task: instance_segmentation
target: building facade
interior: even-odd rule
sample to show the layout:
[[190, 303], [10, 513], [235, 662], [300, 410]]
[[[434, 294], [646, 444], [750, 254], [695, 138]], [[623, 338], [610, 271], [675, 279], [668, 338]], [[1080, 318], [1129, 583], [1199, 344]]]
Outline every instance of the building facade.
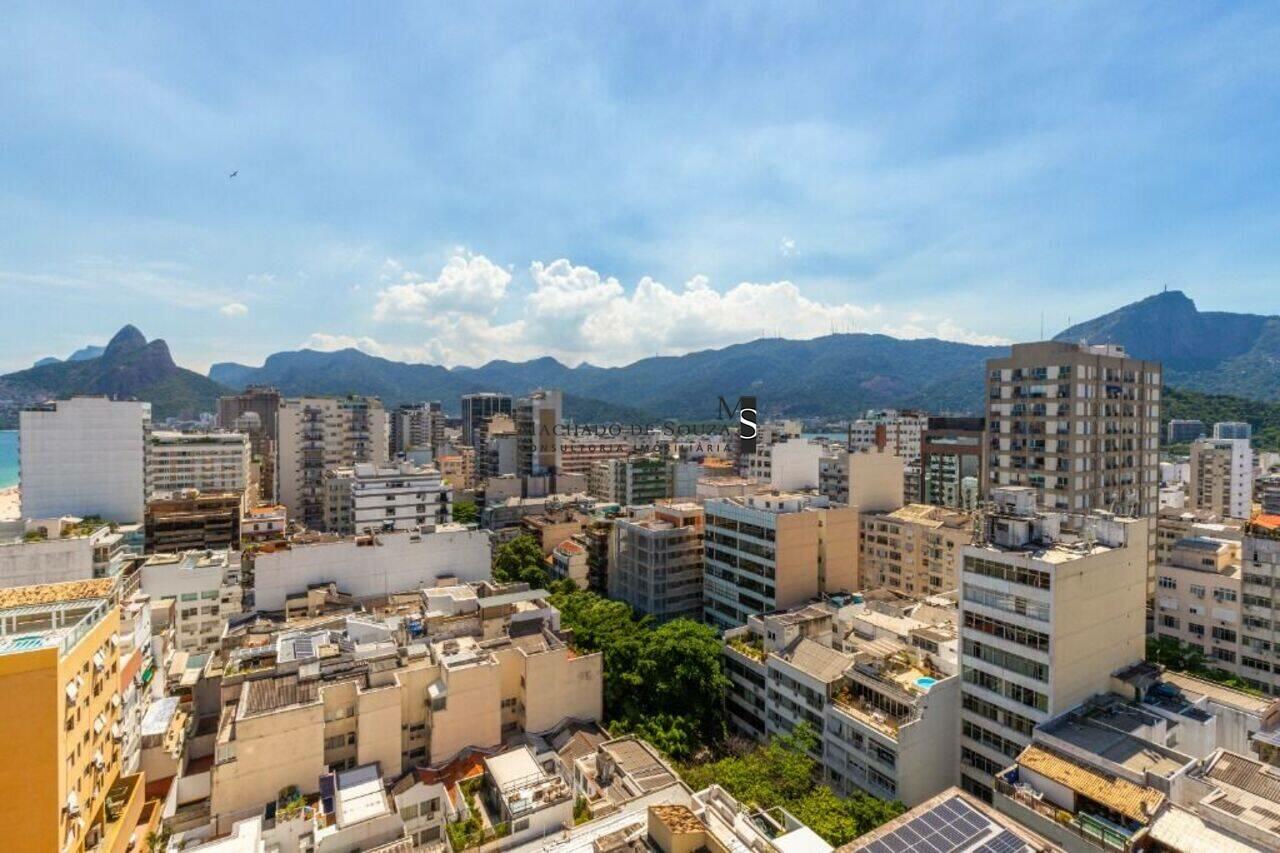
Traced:
[[1121, 346], [1046, 342], [1013, 345], [1010, 357], [987, 361], [987, 433], [985, 489], [1018, 484], [1036, 489], [1040, 506], [1067, 511], [1107, 510], [1135, 516], [1154, 516], [1158, 509], [1158, 449], [1162, 371], [1159, 363], [1129, 358]]
[[462, 395], [461, 400], [461, 434], [463, 443], [475, 448], [477, 439], [477, 430], [489, 417], [500, 415], [513, 416], [513, 398], [509, 395], [489, 392]]
[[284, 400], [279, 411], [279, 502], [285, 505], [291, 518], [312, 529], [323, 529], [325, 506], [325, 474], [327, 470], [367, 462], [383, 465], [388, 459], [388, 433], [386, 412], [377, 398], [353, 397], [342, 398], [293, 398]]
[[452, 522], [452, 487], [443, 484], [439, 471], [435, 467], [414, 465], [408, 462], [397, 462], [384, 465], [361, 463], [349, 468], [334, 469], [326, 473], [326, 501], [325, 530], [345, 535], [371, 531], [379, 532], [402, 531]]
[[808, 494], [766, 493], [737, 498], [708, 499], [705, 504], [704, 577], [704, 619], [719, 628], [730, 628], [745, 624], [750, 616], [796, 606], [818, 595], [855, 590], [857, 582], [858, 509], [831, 505], [825, 497]]
[[1197, 439], [1191, 444], [1190, 475], [1188, 486], [1188, 502], [1191, 509], [1208, 511], [1227, 518], [1248, 519], [1252, 510], [1253, 470], [1253, 454], [1248, 438]]
[[1148, 545], [1147, 520], [1124, 518], [1101, 512], [1074, 514], [1036, 510], [1036, 490], [1026, 487], [992, 488], [993, 507], [984, 517], [979, 541], [965, 548], [961, 579], [961, 788], [991, 802], [995, 776], [1029, 744], [1034, 727], [1109, 688], [1111, 673], [1144, 657]]
[[251, 448], [249, 435], [229, 432], [193, 433], [154, 430], [150, 433], [147, 448], [147, 481], [152, 492], [169, 492], [192, 489], [204, 492], [227, 491], [245, 492], [250, 482]]
[[985, 419], [978, 417], [930, 417], [921, 437], [920, 466], [920, 494], [918, 500], [927, 504], [970, 511], [976, 508], [982, 492], [982, 460], [985, 435]]
[[618, 519], [611, 525], [607, 577], [609, 598], [623, 601], [639, 612], [652, 616], [658, 623], [677, 618], [699, 619], [702, 613], [703, 591], [704, 512], [702, 507], [693, 503], [658, 504], [635, 517]]
[[150, 403], [113, 401], [103, 397], [75, 397], [19, 413], [19, 443], [21, 514], [29, 518], [49, 518], [65, 516], [95, 516], [121, 523], [142, 521], [148, 489], [146, 481], [146, 446], [151, 424]]
[[860, 514], [859, 563], [859, 588], [886, 588], [917, 597], [932, 595], [958, 588], [960, 567], [964, 548], [973, 538], [973, 516], [933, 506], [912, 504], [890, 512]]

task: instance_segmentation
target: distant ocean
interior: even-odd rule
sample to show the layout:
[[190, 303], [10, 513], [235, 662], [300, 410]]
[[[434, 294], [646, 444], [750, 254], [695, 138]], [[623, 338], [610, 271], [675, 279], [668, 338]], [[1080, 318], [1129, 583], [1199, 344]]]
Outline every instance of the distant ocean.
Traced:
[[0, 488], [5, 488], [17, 485], [19, 481], [19, 466], [18, 433], [15, 429], [6, 431], [0, 431]]

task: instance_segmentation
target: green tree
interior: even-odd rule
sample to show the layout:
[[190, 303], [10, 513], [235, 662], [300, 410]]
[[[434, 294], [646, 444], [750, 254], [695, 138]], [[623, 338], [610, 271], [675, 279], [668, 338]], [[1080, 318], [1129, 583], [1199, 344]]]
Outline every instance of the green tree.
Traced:
[[453, 504], [452, 514], [454, 521], [464, 524], [477, 524], [479, 521], [479, 511], [474, 501], [458, 501]]
[[493, 560], [493, 575], [495, 580], [506, 583], [523, 582], [535, 588], [545, 588], [550, 581], [546, 560], [536, 540], [530, 536], [522, 535], [496, 548]]

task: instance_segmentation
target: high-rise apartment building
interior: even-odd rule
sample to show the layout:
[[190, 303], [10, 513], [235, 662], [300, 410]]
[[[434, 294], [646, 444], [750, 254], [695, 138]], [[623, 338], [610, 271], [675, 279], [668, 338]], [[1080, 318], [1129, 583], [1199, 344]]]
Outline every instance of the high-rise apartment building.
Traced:
[[326, 530], [347, 535], [371, 530], [377, 532], [411, 530], [430, 525], [449, 523], [452, 519], [452, 487], [442, 484], [440, 472], [432, 466], [417, 466], [404, 461], [381, 465], [361, 463], [351, 467], [330, 470], [326, 476]]
[[121, 615], [114, 597], [115, 578], [0, 590], [0, 735], [12, 755], [10, 764], [0, 776], [0, 824], [6, 849], [79, 852], [125, 850], [136, 832], [145, 794], [141, 775], [122, 776], [120, 665], [117, 634]]
[[672, 482], [673, 462], [656, 455], [648, 455], [619, 459], [612, 459], [596, 462], [588, 473], [588, 493], [603, 500], [625, 506], [650, 504], [673, 496]]
[[241, 394], [219, 398], [217, 421], [219, 428], [249, 435], [252, 458], [257, 468], [258, 497], [265, 501], [276, 501], [278, 440], [278, 426], [281, 395], [273, 388], [262, 386], [250, 386]]
[[859, 573], [859, 588], [867, 589], [886, 588], [918, 598], [957, 589], [963, 550], [973, 539], [973, 518], [968, 514], [922, 504], [911, 504], [890, 512], [869, 512], [860, 514]]
[[558, 471], [561, 459], [561, 437], [557, 433], [562, 420], [562, 392], [555, 389], [536, 391], [516, 401], [513, 413], [517, 434], [517, 465], [516, 474], [521, 477], [554, 475]]
[[148, 489], [146, 481], [146, 445], [151, 423], [151, 403], [113, 401], [103, 397], [76, 397], [21, 411], [19, 423], [20, 493], [22, 516], [32, 518], [51, 518], [65, 516], [96, 516], [119, 523], [142, 521]]
[[498, 477], [516, 473], [517, 436], [514, 422], [510, 415], [498, 414], [485, 419], [477, 428], [474, 449], [476, 461], [476, 474], [479, 483], [483, 484], [491, 477]]
[[1154, 516], [1158, 509], [1158, 446], [1162, 371], [1159, 363], [1129, 358], [1121, 346], [1051, 341], [1014, 345], [1010, 356], [987, 361], [987, 434], [985, 490], [1008, 485], [1029, 486], [1036, 491], [1039, 506], [1076, 512], [1099, 509], [1137, 516]]
[[1253, 454], [1248, 438], [1206, 438], [1194, 441], [1191, 446], [1190, 477], [1188, 488], [1188, 504], [1191, 509], [1208, 511], [1227, 518], [1246, 519], [1251, 515], [1253, 480]]
[[955, 509], [975, 510], [982, 491], [982, 460], [985, 435], [985, 420], [980, 417], [930, 417], [920, 440], [920, 494], [918, 499], [923, 503]]
[[327, 470], [367, 462], [382, 464], [388, 460], [387, 415], [379, 399], [352, 396], [343, 398], [294, 398], [283, 401], [279, 413], [279, 502], [285, 505], [291, 518], [313, 529], [323, 529], [325, 508], [325, 474]]
[[494, 415], [502, 414], [510, 417], [513, 413], [513, 400], [510, 395], [488, 392], [462, 395], [461, 400], [461, 437], [464, 444], [475, 447], [477, 439], [476, 432], [483, 422]]
[[706, 620], [723, 629], [745, 624], [749, 616], [799, 605], [816, 596], [844, 591], [853, 592], [857, 587], [858, 510], [854, 507], [832, 506], [825, 497], [798, 493], [762, 493], [739, 498], [718, 498], [705, 501], [704, 614]]
[[1171, 419], [1168, 423], [1166, 429], [1166, 443], [1171, 444], [1185, 444], [1205, 436], [1207, 432], [1203, 421], [1196, 419]]
[[616, 520], [611, 529], [609, 549], [608, 595], [611, 599], [623, 601], [638, 611], [649, 615], [660, 622], [683, 617], [698, 620], [702, 611], [702, 596], [704, 511], [702, 507], [693, 503], [658, 504], [632, 518]]
[[1029, 744], [1034, 727], [1109, 688], [1111, 673], [1144, 657], [1148, 562], [1148, 528], [1146, 520], [1118, 517], [1106, 512], [1071, 513], [1036, 510], [1037, 491], [1029, 487], [994, 487], [991, 492], [992, 508], [984, 515], [979, 541], [965, 548], [961, 577], [961, 788], [990, 802], [994, 778]]
[[229, 432], [193, 433], [154, 430], [149, 435], [146, 461], [147, 481], [152, 492], [170, 492], [188, 489], [203, 491], [232, 491], [245, 492], [250, 483], [251, 445], [248, 435]]
[[1246, 422], [1216, 422], [1213, 427], [1213, 439], [1241, 439], [1249, 442], [1252, 436], [1252, 426]]
[[920, 462], [922, 436], [928, 426], [929, 418], [921, 412], [886, 410], [869, 410], [865, 416], [852, 422], [848, 429], [848, 449], [852, 451], [876, 446], [881, 434], [889, 450], [903, 459], [908, 467], [916, 467]]
[[179, 492], [156, 494], [147, 504], [144, 522], [145, 552], [150, 553], [213, 549], [240, 549], [241, 522], [244, 506], [243, 493], [234, 491], [217, 491], [205, 492], [187, 490]]
[[273, 442], [278, 439], [278, 415], [282, 400], [280, 393], [276, 389], [266, 386], [250, 386], [239, 394], [221, 397], [218, 402], [217, 423], [221, 430], [235, 430], [239, 428], [238, 423], [244, 415], [251, 414], [255, 416], [258, 426], [265, 436]]
[[427, 402], [401, 404], [390, 414], [389, 445], [390, 456], [416, 449], [430, 448], [433, 453], [444, 443], [445, 418], [440, 401], [425, 401]]

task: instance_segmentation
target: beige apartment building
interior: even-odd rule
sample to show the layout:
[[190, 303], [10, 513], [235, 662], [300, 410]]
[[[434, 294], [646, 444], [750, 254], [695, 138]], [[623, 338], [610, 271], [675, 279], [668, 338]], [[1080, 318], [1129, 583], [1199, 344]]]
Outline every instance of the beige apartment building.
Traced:
[[279, 502], [286, 506], [289, 517], [314, 530], [323, 530], [325, 509], [325, 472], [330, 469], [345, 467], [364, 462], [383, 464], [388, 461], [388, 429], [387, 414], [378, 398], [351, 396], [342, 398], [330, 397], [292, 398], [281, 401], [278, 417], [278, 458]]
[[973, 539], [974, 519], [968, 514], [923, 504], [911, 504], [891, 512], [863, 513], [860, 517], [859, 564], [860, 589], [887, 588], [916, 597], [923, 597], [958, 588], [963, 550]]
[[324, 772], [377, 762], [389, 778], [417, 765], [442, 765], [469, 747], [493, 748], [522, 733], [548, 732], [568, 721], [600, 721], [602, 714], [602, 660], [599, 654], [580, 655], [569, 647], [559, 630], [559, 613], [536, 591], [480, 584], [432, 589], [391, 597], [383, 611], [311, 619], [280, 630], [249, 628], [230, 638], [220, 674], [221, 710], [212, 775], [211, 807], [221, 831], [259, 810], [289, 784], [311, 793]]
[[1165, 507], [1160, 510], [1156, 522], [1156, 566], [1170, 562], [1174, 546], [1184, 538], [1203, 537], [1241, 542], [1246, 521], [1226, 518], [1205, 510], [1190, 510], [1181, 508]]
[[1246, 525], [1242, 539], [1215, 538], [1201, 535], [1180, 540], [1171, 550], [1169, 558], [1157, 566], [1157, 587], [1155, 603], [1155, 634], [1177, 640], [1203, 654], [1210, 665], [1239, 676], [1253, 688], [1274, 696], [1280, 693], [1280, 549], [1280, 517], [1261, 515]]
[[729, 628], [744, 624], [750, 616], [793, 607], [820, 595], [857, 590], [858, 510], [853, 507], [832, 505], [825, 495], [771, 492], [736, 498], [709, 499], [705, 503], [704, 577], [704, 617], [716, 627]]
[[1047, 341], [1014, 345], [1010, 356], [987, 361], [987, 439], [984, 480], [986, 490], [1010, 484], [1035, 488], [1039, 506], [1071, 512], [1106, 510], [1137, 517], [1156, 515], [1158, 507], [1158, 452], [1162, 371], [1159, 363], [1130, 358], [1120, 346]]
[[1190, 464], [1190, 477], [1188, 485], [1188, 506], [1194, 509], [1212, 512], [1226, 518], [1247, 519], [1252, 512], [1253, 453], [1248, 439], [1235, 439], [1201, 438], [1191, 443]]
[[1147, 520], [1119, 517], [1106, 512], [1068, 513], [1037, 510], [1037, 491], [1028, 487], [997, 487], [991, 491], [992, 508], [986, 513], [976, 542], [965, 548], [961, 579], [961, 788], [991, 802], [995, 777], [1029, 745], [1034, 728], [1110, 687], [1111, 673], [1144, 658], [1149, 538]]

